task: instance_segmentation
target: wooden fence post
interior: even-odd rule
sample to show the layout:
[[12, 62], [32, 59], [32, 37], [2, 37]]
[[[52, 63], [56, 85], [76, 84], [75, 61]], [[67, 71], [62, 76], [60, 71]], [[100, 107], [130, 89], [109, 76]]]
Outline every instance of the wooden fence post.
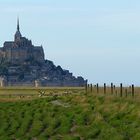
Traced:
[[97, 93], [99, 93], [99, 86], [98, 82], [96, 86], [97, 89]]
[[111, 83], [111, 94], [113, 94], [113, 83]]
[[122, 88], [122, 83], [120, 83], [120, 97], [122, 97], [122, 91], [123, 93]]
[[114, 92], [116, 90], [116, 86], [114, 84], [113, 89], [114, 87]]
[[88, 91], [88, 86], [89, 85], [85, 84], [85, 91], [86, 95]]
[[134, 97], [134, 85], [132, 83], [132, 97]]
[[104, 83], [104, 94], [106, 94], [106, 83]]
[[88, 83], [88, 89], [87, 87], [88, 90], [87, 90], [89, 94], [89, 91], [90, 85]]
[[97, 90], [96, 85], [95, 83], [94, 88], [95, 89], [93, 89], [96, 94], [96, 88]]

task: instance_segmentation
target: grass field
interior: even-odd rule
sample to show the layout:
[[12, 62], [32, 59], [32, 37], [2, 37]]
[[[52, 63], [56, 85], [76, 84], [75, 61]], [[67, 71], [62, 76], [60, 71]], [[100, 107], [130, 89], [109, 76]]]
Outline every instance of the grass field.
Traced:
[[[46, 96], [63, 95], [72, 93], [75, 94], [84, 93], [85, 91], [84, 87], [52, 87], [54, 88], [50, 87], [51, 88], [47, 87], [41, 87], [37, 88], [33, 87], [28, 88], [30, 87], [3, 87], [5, 88], [0, 88], [0, 100], [4, 100], [2, 99], [8, 100], [12, 100], [10, 101], [14, 100], [15, 101], [16, 99], [19, 100], [19, 98], [23, 100], [26, 100], [31, 99], [31, 100], [35, 98], [39, 98], [38, 97], [40, 93], [40, 91], [45, 93], [45, 97]], [[22, 97], [24, 98], [21, 98]]]
[[[14, 90], [16, 89], [1, 89], [0, 96], [0, 140], [95, 140], [140, 140], [140, 102], [139, 98], [126, 97], [120, 98], [119, 96], [107, 94], [108, 95], [92, 93], [85, 94], [84, 89], [82, 88], [73, 88], [70, 90], [69, 88], [61, 89], [56, 88], [50, 89], [44, 89], [48, 95], [50, 92], [54, 94], [53, 95], [38, 97], [38, 89], [25, 89], [25, 91], [20, 89]], [[65, 93], [61, 96], [55, 96], [56, 92], [58, 94]], [[19, 98], [19, 97], [21, 93], [25, 97]], [[8, 92], [3, 94], [2, 91]], [[7, 93], [7, 96], [2, 95]], [[18, 91], [24, 92], [22, 93]], [[69, 93], [71, 94], [64, 94]]]

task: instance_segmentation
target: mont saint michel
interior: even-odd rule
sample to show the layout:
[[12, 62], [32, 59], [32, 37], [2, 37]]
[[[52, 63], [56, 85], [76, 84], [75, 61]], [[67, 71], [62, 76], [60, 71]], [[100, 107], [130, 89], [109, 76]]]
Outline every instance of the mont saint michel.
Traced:
[[31, 40], [29, 40], [25, 37], [23, 37], [20, 31], [19, 20], [18, 18], [17, 23], [17, 30], [14, 36], [14, 41], [5, 41], [3, 45], [4, 46], [0, 48], [0, 86], [83, 86], [88, 82], [81, 77], [81, 76], [77, 77], [73, 76], [74, 75], [67, 70], [62, 69], [61, 66], [55, 66], [52, 61], [48, 60], [45, 60], [45, 58], [44, 51], [42, 46], [35, 46], [33, 45]]

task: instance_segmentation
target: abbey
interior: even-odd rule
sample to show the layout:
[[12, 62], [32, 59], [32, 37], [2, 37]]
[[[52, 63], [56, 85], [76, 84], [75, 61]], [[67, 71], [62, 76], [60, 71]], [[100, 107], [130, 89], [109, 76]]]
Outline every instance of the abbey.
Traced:
[[83, 77], [79, 76], [77, 77], [73, 76], [73, 74], [69, 72], [69, 70], [62, 69], [61, 66], [55, 66], [53, 62], [49, 60], [45, 60], [44, 51], [42, 46], [34, 46], [31, 41], [21, 35], [19, 24], [19, 18], [17, 21], [17, 30], [14, 36], [14, 41], [5, 41], [3, 47], [0, 48], [0, 86], [37, 86], [84, 86], [87, 82], [87, 80], [84, 80]]
[[17, 22], [17, 30], [14, 37], [14, 41], [6, 41], [3, 46], [4, 47], [0, 48], [0, 52], [1, 56], [7, 60], [9, 62], [14, 64], [15, 62], [15, 64], [22, 63], [30, 59], [33, 59], [38, 62], [43, 62], [44, 60], [44, 52], [42, 46], [36, 46], [32, 45], [32, 44], [31, 40], [29, 40], [21, 35], [19, 25], [19, 19]]

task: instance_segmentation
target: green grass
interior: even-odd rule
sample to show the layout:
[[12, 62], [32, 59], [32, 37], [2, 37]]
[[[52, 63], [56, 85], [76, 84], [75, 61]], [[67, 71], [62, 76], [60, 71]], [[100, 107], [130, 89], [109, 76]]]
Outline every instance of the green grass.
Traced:
[[[83, 94], [72, 94], [67, 96], [48, 97], [44, 98], [34, 98], [31, 100], [16, 100], [12, 101], [12, 102], [8, 100], [0, 102], [0, 140], [51, 140], [98, 140], [140, 140], [140, 101], [132, 98], [124, 98], [116, 97], [112, 95], [99, 95], [91, 94], [87, 95]], [[60, 104], [54, 104], [56, 100]]]

